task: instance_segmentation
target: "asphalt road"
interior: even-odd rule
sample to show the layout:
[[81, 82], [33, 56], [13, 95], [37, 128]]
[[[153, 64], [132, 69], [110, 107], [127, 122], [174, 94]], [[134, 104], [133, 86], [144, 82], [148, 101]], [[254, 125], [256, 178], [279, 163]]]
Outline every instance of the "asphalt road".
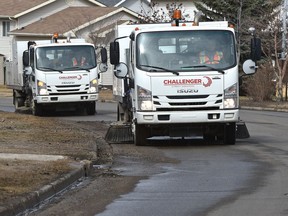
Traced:
[[[141, 216], [150, 215], [205, 216], [241, 216], [245, 215], [262, 216], [280, 216], [288, 215], [288, 155], [287, 134], [288, 128], [287, 113], [250, 111], [242, 111], [241, 112], [242, 119], [247, 123], [251, 138], [243, 140], [237, 140], [236, 146], [210, 145], [199, 145], [195, 142], [191, 145], [155, 147], [167, 156], [180, 162], [175, 164], [161, 164], [150, 169], [158, 170], [158, 174], [150, 175], [148, 179], [142, 180], [137, 184], [132, 192], [123, 195], [107, 206], [105, 211], [97, 215], [105, 216], [120, 215], [137, 215]], [[123, 174], [133, 175], [133, 170], [143, 170], [142, 175], [147, 171], [147, 167], [133, 163], [125, 158]], [[114, 166], [114, 169], [121, 170], [121, 167]]]
[[[116, 120], [117, 118], [116, 112], [117, 108], [117, 104], [113, 102], [108, 102], [104, 103], [99, 101], [96, 104], [96, 114], [92, 116], [89, 116], [85, 114], [73, 111], [53, 112], [47, 113], [49, 114], [45, 117], [56, 117], [60, 119], [64, 119], [68, 120], [77, 121], [81, 120], [82, 121], [104, 121], [111, 122]], [[0, 110], [8, 112], [15, 112], [15, 110], [12, 97], [1, 97], [0, 100]]]
[[[130, 145], [112, 145], [116, 154], [112, 165], [109, 169], [123, 177], [136, 177], [140, 179], [132, 183], [119, 178], [119, 182], [113, 177], [114, 183], [105, 188], [105, 194], [99, 193], [99, 186], [96, 179], [85, 187], [85, 195], [81, 195], [81, 203], [77, 197], [76, 193], [54, 204], [47, 210], [42, 211], [40, 215], [52, 215], [56, 213], [73, 215], [128, 216], [136, 215], [175, 216], [241, 216], [245, 215], [252, 216], [280, 216], [288, 215], [288, 141], [287, 135], [288, 127], [288, 113], [241, 110], [241, 119], [245, 121], [251, 137], [247, 139], [237, 140], [236, 145], [231, 146], [219, 145], [203, 145], [198, 139], [183, 143], [173, 142], [168, 145], [163, 141], [156, 145], [147, 147], [142, 147]], [[95, 208], [109, 193], [113, 194], [117, 185], [127, 189], [120, 192], [119, 196], [115, 196], [104, 203], [101, 208]], [[101, 113], [112, 118], [114, 115], [113, 108], [105, 108], [110, 105], [103, 103], [102, 112], [99, 105], [97, 116]], [[159, 157], [164, 155], [174, 163], [165, 160], [154, 162]], [[140, 152], [145, 152], [146, 158], [141, 159]], [[71, 207], [71, 200], [78, 200]], [[6, 106], [0, 100], [1, 109]], [[83, 120], [84, 116], [79, 116], [74, 118]], [[127, 154], [132, 149], [134, 154]], [[105, 183], [111, 182], [107, 178]], [[122, 184], [127, 184], [125, 188]], [[135, 154], [136, 150], [139, 155]]]
[[[76, 209], [81, 209], [81, 215], [120, 216], [145, 216], [149, 215], [158, 216], [241, 216], [245, 215], [252, 216], [283, 216], [288, 214], [288, 170], [287, 121], [288, 113], [249, 111], [242, 110], [241, 114], [242, 118], [247, 124], [251, 137], [243, 140], [238, 140], [235, 146], [213, 145], [203, 145], [200, 141], [194, 140], [185, 144], [176, 142], [168, 145], [163, 141], [154, 146], [144, 147], [129, 145], [112, 145], [115, 152], [127, 152], [119, 153], [115, 156], [111, 170], [118, 175], [126, 177], [139, 177], [135, 184], [127, 183], [122, 179], [111, 184], [109, 179], [105, 179], [108, 186], [104, 189], [106, 194], [113, 194], [125, 184], [130, 184], [129, 189], [123, 191], [112, 199], [99, 209], [93, 209], [106, 196], [98, 192], [97, 180], [93, 181], [85, 190], [85, 195], [90, 199], [84, 201], [87, 205], [83, 208], [76, 204]], [[61, 211], [63, 207], [68, 205], [71, 212], [66, 209], [64, 213], [73, 213], [74, 209], [69, 206], [72, 197], [66, 198], [52, 207], [53, 213]], [[136, 154], [127, 154], [133, 147], [135, 151], [145, 151], [147, 159], [140, 159]], [[162, 154], [174, 161], [173, 163], [164, 162], [152, 162], [158, 157], [163, 157]], [[50, 215], [51, 211], [44, 211], [43, 215]], [[73, 201], [77, 195], [73, 194]]]

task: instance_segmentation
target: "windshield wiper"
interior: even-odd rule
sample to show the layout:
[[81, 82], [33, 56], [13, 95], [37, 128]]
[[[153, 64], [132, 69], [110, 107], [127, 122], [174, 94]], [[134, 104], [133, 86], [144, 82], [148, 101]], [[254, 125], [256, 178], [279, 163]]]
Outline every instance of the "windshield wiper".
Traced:
[[45, 70], [58, 71], [56, 72], [63, 73], [63, 71], [52, 68], [48, 67], [38, 67], [38, 69]]
[[91, 71], [89, 69], [77, 66], [73, 66], [73, 67], [64, 68], [64, 70], [78, 69], [83, 70], [87, 70], [85, 71], [89, 72]]
[[[168, 72], [170, 72], [178, 76], [180, 74], [176, 71], [172, 70], [161, 67], [154, 66], [148, 65], [139, 65], [142, 67], [148, 67], [161, 70]], [[152, 72], [152, 70], [149, 71]], [[157, 72], [159, 72], [158, 70]]]
[[224, 73], [226, 72], [220, 69], [215, 68], [207, 65], [190, 65], [192, 66], [188, 66], [180, 67], [184, 69], [187, 68], [206, 68], [210, 70], [214, 70], [222, 74], [226, 74]]

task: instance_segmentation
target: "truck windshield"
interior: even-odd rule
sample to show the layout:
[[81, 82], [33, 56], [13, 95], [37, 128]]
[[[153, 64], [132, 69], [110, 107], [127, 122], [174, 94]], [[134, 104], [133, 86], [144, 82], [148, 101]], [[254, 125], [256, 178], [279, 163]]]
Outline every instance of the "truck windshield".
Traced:
[[61, 72], [71, 70], [85, 70], [90, 71], [88, 70], [97, 67], [96, 62], [95, 51], [93, 46], [81, 45], [74, 46], [70, 45], [64, 46], [59, 46], [54, 46], [40, 47], [36, 48], [36, 65], [37, 69], [44, 71], [57, 71]]
[[230, 68], [236, 66], [236, 54], [234, 34], [230, 31], [222, 30], [193, 30], [189, 31], [175, 31], [153, 32], [141, 33], [137, 36], [136, 49], [136, 62], [137, 68], [147, 71], [154, 72], [147, 66], [158, 67], [169, 70], [178, 71], [190, 71], [209, 70], [214, 69], [222, 73], [224, 69]]

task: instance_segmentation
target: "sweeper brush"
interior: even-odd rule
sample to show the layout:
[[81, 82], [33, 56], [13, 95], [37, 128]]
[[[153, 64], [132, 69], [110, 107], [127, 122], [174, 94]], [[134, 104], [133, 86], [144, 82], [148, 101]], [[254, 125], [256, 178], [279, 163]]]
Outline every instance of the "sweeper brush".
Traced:
[[236, 124], [236, 138], [241, 139], [249, 138], [250, 136], [250, 134], [249, 133], [246, 125], [245, 122], [241, 121], [238, 121]]
[[[126, 144], [135, 142], [134, 141], [134, 137], [132, 133], [131, 125], [129, 124], [116, 123], [112, 123], [108, 129], [106, 135], [105, 134], [105, 139], [108, 143], [113, 144], [122, 144], [126, 143]], [[241, 121], [238, 121], [236, 124], [236, 138], [239, 139], [245, 139], [250, 137], [250, 135], [246, 125], [245, 122]]]
[[115, 124], [111, 124], [106, 133], [105, 138], [106, 141], [111, 144], [115, 144], [133, 143], [134, 139], [131, 128], [131, 125], [129, 124], [121, 124], [113, 123]]

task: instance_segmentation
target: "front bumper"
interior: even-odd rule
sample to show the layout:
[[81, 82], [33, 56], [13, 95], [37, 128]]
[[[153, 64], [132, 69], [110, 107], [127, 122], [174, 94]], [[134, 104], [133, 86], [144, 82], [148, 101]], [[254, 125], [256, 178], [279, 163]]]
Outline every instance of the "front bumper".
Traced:
[[97, 101], [99, 96], [98, 93], [96, 94], [81, 94], [77, 95], [73, 94], [69, 95], [57, 95], [49, 96], [51, 95], [41, 96], [37, 96], [34, 98], [37, 102], [38, 104], [51, 103], [59, 103], [78, 102], [88, 102]]
[[136, 112], [135, 115], [137, 123], [138, 124], [171, 124], [176, 123], [174, 124], [183, 123], [222, 123], [237, 122], [239, 118], [239, 110], [237, 109], [234, 109], [230, 110], [224, 110], [202, 111], [191, 111], [187, 112], [183, 111], [179, 112], [180, 111], [170, 112]]

